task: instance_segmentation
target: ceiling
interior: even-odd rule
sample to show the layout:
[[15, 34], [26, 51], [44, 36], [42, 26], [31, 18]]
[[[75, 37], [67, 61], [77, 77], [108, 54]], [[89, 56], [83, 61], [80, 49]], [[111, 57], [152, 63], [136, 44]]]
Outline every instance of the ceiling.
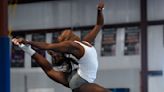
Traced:
[[[43, 2], [43, 1], [57, 1], [57, 0], [8, 0], [8, 2], [9, 4], [15, 4], [16, 3], [16, 4], [26, 4], [27, 3]], [[59, 1], [59, 0], [58, 0]]]

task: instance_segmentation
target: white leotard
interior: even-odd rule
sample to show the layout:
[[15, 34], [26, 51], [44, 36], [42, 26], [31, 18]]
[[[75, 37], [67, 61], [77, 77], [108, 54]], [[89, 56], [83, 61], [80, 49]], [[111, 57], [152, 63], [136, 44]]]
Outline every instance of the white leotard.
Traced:
[[79, 75], [90, 83], [93, 83], [96, 78], [98, 66], [98, 62], [96, 49], [92, 46], [93, 47], [90, 47], [78, 41], [73, 41], [79, 44], [83, 47], [85, 51], [84, 50], [84, 55], [79, 59], [78, 64], [79, 62], [79, 67], [77, 72], [78, 72]]

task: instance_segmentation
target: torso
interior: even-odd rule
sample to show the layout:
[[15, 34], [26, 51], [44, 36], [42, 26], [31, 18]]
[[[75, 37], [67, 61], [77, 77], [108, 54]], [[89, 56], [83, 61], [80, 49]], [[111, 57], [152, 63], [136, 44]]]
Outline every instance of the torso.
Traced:
[[98, 62], [96, 49], [91, 45], [87, 42], [83, 41], [84, 42], [75, 41], [75, 43], [76, 43], [80, 46], [78, 47], [84, 51], [82, 53], [81, 51], [81, 56], [78, 61], [79, 65], [78, 74], [83, 78], [89, 82], [91, 83], [95, 80], [98, 67]]

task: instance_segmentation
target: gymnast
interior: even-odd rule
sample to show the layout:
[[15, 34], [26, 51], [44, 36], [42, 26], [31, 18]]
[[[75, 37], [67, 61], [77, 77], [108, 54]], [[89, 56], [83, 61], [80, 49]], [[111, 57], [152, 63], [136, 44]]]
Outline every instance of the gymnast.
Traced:
[[[24, 51], [30, 55], [34, 60], [35, 58], [36, 63], [38, 63], [48, 76], [53, 80], [67, 87], [71, 88], [73, 92], [107, 92], [107, 90], [99, 85], [95, 84], [94, 81], [96, 78], [97, 71], [98, 67], [98, 64], [97, 53], [95, 49], [90, 43], [93, 41], [103, 25], [104, 22], [102, 10], [104, 8], [104, 4], [102, 0], [100, 0], [99, 4], [98, 5], [98, 9], [97, 22], [94, 28], [84, 37], [82, 41], [81, 41], [79, 37], [74, 34], [71, 30], [65, 30], [58, 38], [58, 43], [51, 43], [39, 42], [27, 41], [21, 38], [17, 39], [16, 38], [12, 39], [12, 42], [16, 45], [17, 45]], [[54, 56], [55, 60], [59, 62], [66, 61], [68, 61], [67, 57], [63, 56], [63, 53], [70, 54], [71, 54], [77, 58], [78, 59], [77, 64], [78, 62], [78, 68], [77, 70], [73, 70], [71, 73], [59, 71], [54, 70], [50, 63], [41, 55], [31, 48], [30, 45], [38, 48], [48, 50], [49, 53], [53, 56]]]

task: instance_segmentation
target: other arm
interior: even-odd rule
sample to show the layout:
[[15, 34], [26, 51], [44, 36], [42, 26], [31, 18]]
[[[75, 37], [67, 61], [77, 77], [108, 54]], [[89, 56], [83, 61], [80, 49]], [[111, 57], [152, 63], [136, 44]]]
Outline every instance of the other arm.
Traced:
[[98, 33], [101, 29], [104, 23], [104, 19], [103, 14], [104, 3], [103, 0], [100, 0], [97, 8], [97, 22], [93, 29], [83, 38], [83, 41], [86, 41], [90, 43], [95, 39]]

